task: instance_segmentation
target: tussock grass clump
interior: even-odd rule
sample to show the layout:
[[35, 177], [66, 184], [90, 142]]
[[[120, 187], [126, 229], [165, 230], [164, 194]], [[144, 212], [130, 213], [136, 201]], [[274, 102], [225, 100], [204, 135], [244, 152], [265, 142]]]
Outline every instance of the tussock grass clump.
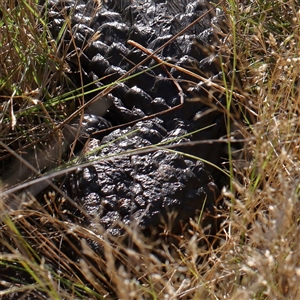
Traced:
[[[241, 117], [244, 124], [238, 128], [244, 135], [244, 154], [237, 158], [229, 148], [231, 175], [231, 185], [223, 189], [225, 200], [224, 209], [218, 213], [224, 218], [222, 229], [215, 237], [219, 242], [218, 247], [213, 247], [203, 233], [205, 228], [191, 219], [191, 228], [187, 235], [173, 237], [178, 242], [169, 244], [162, 239], [156, 242], [150, 241], [131, 228], [126, 228], [126, 237], [112, 238], [100, 228], [94, 231], [87, 229], [80, 221], [72, 222], [68, 211], [63, 209], [63, 198], [57, 194], [49, 193], [41, 203], [29, 195], [8, 195], [9, 201], [1, 201], [0, 238], [0, 296], [6, 299], [79, 299], [300, 299], [300, 228], [299, 171], [300, 167], [299, 144], [300, 139], [299, 122], [300, 95], [299, 91], [300, 57], [300, 10], [297, 1], [272, 1], [258, 0], [242, 2], [239, 6], [232, 0], [223, 4], [229, 32], [225, 40], [227, 49], [233, 58], [233, 71], [241, 80], [241, 86], [236, 87], [235, 75], [232, 76], [232, 86], [226, 82], [228, 103], [234, 98], [232, 92], [237, 88], [244, 97], [234, 100], [241, 109]], [[65, 63], [47, 29], [46, 21], [40, 15], [35, 2], [20, 1], [16, 7], [12, 1], [1, 1], [0, 8], [2, 14], [0, 33], [1, 50], [0, 55], [1, 145], [7, 146], [1, 150], [2, 164], [6, 165], [4, 158], [13, 153], [18, 153], [38, 137], [38, 133], [51, 132], [55, 123], [65, 116], [65, 104], [44, 106], [38, 101], [63, 94]], [[13, 201], [23, 204], [13, 208], [6, 204]], [[39, 104], [39, 109], [31, 109]], [[89, 247], [96, 244], [98, 248]]]
[[7, 167], [13, 160], [19, 161], [18, 155], [22, 157], [35, 168], [37, 173], [45, 168], [41, 159], [37, 160], [33, 158], [43, 156], [43, 160], [47, 155], [58, 160], [62, 158], [61, 149], [56, 149], [54, 154], [50, 146], [46, 146], [45, 141], [59, 140], [57, 144], [62, 144], [61, 136], [58, 132], [53, 130], [65, 117], [72, 104], [59, 100], [67, 91], [75, 88], [66, 75], [69, 69], [64, 56], [60, 50], [60, 42], [53, 39], [49, 31], [47, 23], [47, 10], [42, 15], [37, 1], [1, 1], [0, 6], [1, 17], [0, 22], [0, 44], [1, 48], [0, 55], [0, 86], [1, 126], [0, 130], [2, 143], [0, 157], [1, 162], [0, 169], [5, 175], [6, 179], [10, 178], [10, 184], [16, 184], [13, 178], [19, 177], [19, 181], [24, 180], [29, 173], [23, 174], [20, 170], [25, 164], [16, 164], [14, 170], [9, 171]]
[[248, 101], [247, 106], [255, 114], [255, 122], [249, 126], [248, 142], [245, 143], [246, 159], [250, 163], [246, 166], [239, 161], [234, 162], [241, 182], [234, 181], [236, 193], [227, 192], [223, 193], [230, 199], [231, 214], [228, 220], [228, 238], [225, 244], [227, 250], [222, 252], [223, 256], [220, 261], [220, 268], [216, 273], [221, 277], [227, 275], [226, 279], [220, 281], [214, 293], [218, 298], [243, 299], [296, 299], [300, 297], [299, 287], [296, 283], [299, 279], [300, 254], [299, 243], [300, 232], [299, 221], [300, 212], [299, 191], [299, 105], [300, 101], [299, 86], [299, 51], [300, 41], [299, 6], [293, 1], [276, 1], [271, 3], [266, 1], [254, 1], [238, 6], [230, 5], [229, 17], [236, 31], [237, 58]]

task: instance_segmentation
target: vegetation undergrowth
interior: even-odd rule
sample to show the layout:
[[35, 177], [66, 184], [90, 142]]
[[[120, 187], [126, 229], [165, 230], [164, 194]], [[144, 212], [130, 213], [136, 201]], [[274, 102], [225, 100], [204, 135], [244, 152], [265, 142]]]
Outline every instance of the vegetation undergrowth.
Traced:
[[[29, 194], [13, 194], [2, 196], [0, 211], [0, 298], [5, 299], [121, 299], [300, 299], [300, 241], [299, 118], [300, 99], [299, 90], [300, 58], [300, 2], [289, 0], [278, 0], [270, 2], [263, 0], [237, 2], [231, 1], [224, 2], [222, 7], [228, 28], [221, 51], [232, 56], [232, 77], [220, 83], [225, 89], [227, 101], [228, 150], [229, 162], [225, 165], [231, 178], [230, 186], [223, 188], [225, 203], [219, 213], [224, 219], [222, 230], [215, 238], [219, 240], [219, 247], [206, 246], [211, 243], [202, 225], [196, 220], [190, 220], [191, 226], [187, 235], [171, 237], [178, 242], [171, 245], [147, 240], [131, 227], [125, 227], [126, 237], [112, 238], [99, 226], [96, 233], [81, 225], [66, 221], [63, 215], [68, 213], [60, 208], [64, 199], [51, 191], [45, 195], [42, 203]], [[45, 152], [53, 151], [45, 141], [35, 144], [36, 140], [46, 135], [52, 136], [60, 146], [64, 144], [63, 136], [60, 131], [54, 133], [53, 129], [63, 122], [79, 105], [84, 103], [84, 84], [78, 91], [69, 79], [66, 53], [62, 53], [59, 39], [53, 40], [47, 26], [46, 13], [41, 15], [36, 1], [20, 0], [17, 6], [14, 1], [1, 1], [0, 6], [0, 119], [1, 147], [1, 173], [11, 166], [11, 155], [22, 155], [29, 147], [38, 158], [38, 146]], [[73, 163], [74, 159], [72, 155], [66, 158], [63, 147], [56, 150], [55, 159], [49, 170]], [[244, 136], [244, 150], [234, 153], [234, 133]], [[20, 184], [24, 179], [16, 166], [6, 177], [13, 175], [20, 180], [14, 184]], [[48, 166], [36, 163], [34, 169], [38, 168], [46, 174]], [[89, 241], [99, 244], [99, 251], [90, 250]], [[230, 111], [232, 102], [239, 108], [235, 111]], [[70, 90], [76, 95], [72, 101]], [[238, 114], [240, 122], [235, 122]]]

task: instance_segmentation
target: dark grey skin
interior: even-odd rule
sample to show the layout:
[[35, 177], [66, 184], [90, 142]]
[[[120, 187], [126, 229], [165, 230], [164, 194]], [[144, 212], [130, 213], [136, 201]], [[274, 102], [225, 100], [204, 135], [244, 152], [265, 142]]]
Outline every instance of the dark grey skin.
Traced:
[[[156, 231], [163, 230], [165, 224], [169, 224], [171, 229], [178, 233], [190, 219], [199, 217], [205, 212], [212, 212], [219, 198], [223, 180], [220, 172], [210, 165], [200, 162], [204, 159], [220, 167], [225, 156], [222, 143], [216, 141], [227, 134], [222, 108], [225, 104], [224, 96], [191, 74], [183, 73], [180, 69], [168, 67], [168, 72], [154, 60], [150, 58], [132, 73], [143, 72], [118, 83], [110, 93], [87, 107], [80, 129], [83, 133], [82, 146], [78, 148], [82, 163], [91, 162], [89, 167], [81, 168], [59, 180], [64, 192], [77, 203], [81, 205], [90, 217], [85, 219], [86, 224], [94, 228], [99, 224], [113, 235], [122, 233], [122, 224], [138, 226], [143, 232], [151, 235], [153, 227]], [[223, 21], [219, 10], [213, 10], [169, 44], [167, 42], [175, 35], [212, 7], [206, 1], [144, 1], [142, 6], [139, 1], [104, 1], [100, 9], [92, 8], [92, 2], [78, 1], [76, 8], [72, 1], [51, 0], [48, 5], [51, 12], [50, 20], [54, 37], [59, 33], [64, 21], [62, 13], [74, 12], [71, 19], [72, 31], [65, 34], [65, 44], [73, 51], [76, 46], [81, 53], [80, 61], [85, 82], [94, 82], [94, 88], [113, 83], [148, 56], [137, 48], [127, 44], [127, 40], [132, 40], [146, 48], [150, 51], [154, 51], [166, 43], [164, 49], [156, 54], [159, 59], [188, 70], [202, 77], [217, 81], [222, 79], [216, 47], [221, 41], [216, 33], [218, 27]], [[168, 142], [172, 149], [202, 158], [200, 160], [163, 149], [155, 150], [156, 144]], [[124, 155], [124, 152], [141, 149], [146, 146], [153, 147], [140, 153]], [[70, 127], [75, 134], [80, 122], [77, 118]], [[76, 59], [70, 58], [70, 65], [76, 69]], [[86, 95], [87, 102], [96, 94]], [[106, 157], [122, 153], [121, 157]], [[174, 79], [180, 86], [180, 91], [174, 83]], [[172, 214], [172, 223], [167, 222]], [[181, 96], [185, 100], [181, 107]], [[98, 38], [93, 39], [97, 32]], [[204, 131], [198, 131], [208, 126]], [[98, 147], [102, 148], [93, 152]]]

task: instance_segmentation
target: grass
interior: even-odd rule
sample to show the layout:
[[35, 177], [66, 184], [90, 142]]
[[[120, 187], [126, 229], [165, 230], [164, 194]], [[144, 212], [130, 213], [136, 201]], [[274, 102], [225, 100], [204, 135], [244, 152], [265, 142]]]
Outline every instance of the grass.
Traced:
[[[46, 194], [43, 201], [38, 201], [29, 194], [21, 196], [16, 193], [2, 196], [1, 206], [0, 233], [0, 296], [4, 299], [73, 299], [300, 299], [300, 258], [299, 143], [300, 139], [299, 122], [300, 97], [299, 93], [300, 55], [300, 10], [297, 1], [272, 1], [258, 0], [242, 2], [238, 5], [233, 1], [228, 1], [223, 4], [228, 29], [224, 45], [218, 50], [234, 59], [228, 68], [233, 70], [231, 80], [219, 83], [225, 90], [228, 106], [223, 110], [228, 119], [228, 133], [234, 128], [245, 139], [243, 151], [236, 155], [228, 142], [229, 162], [225, 165], [231, 176], [230, 186], [223, 189], [224, 203], [219, 213], [224, 219], [222, 230], [215, 238], [219, 240], [219, 247], [211, 247], [205, 232], [205, 225], [191, 219], [191, 229], [186, 235], [173, 237], [177, 243], [147, 240], [131, 227], [125, 228], [128, 241], [110, 237], [99, 227], [97, 233], [67, 220], [62, 198], [53, 192]], [[56, 139], [58, 145], [64, 144], [59, 130], [54, 130], [72, 113], [77, 105], [83, 103], [82, 90], [76, 91], [68, 78], [67, 60], [59, 40], [55, 41], [49, 32], [45, 16], [40, 15], [35, 1], [20, 1], [17, 7], [13, 1], [1, 1], [0, 6], [2, 17], [0, 24], [0, 40], [1, 170], [3, 174], [11, 164], [12, 156], [22, 158], [32, 166], [32, 173], [44, 173], [72, 161], [73, 157], [64, 155], [65, 149], [57, 148], [57, 154], [50, 166], [37, 163], [24, 154], [28, 149], [37, 157], [37, 149], [48, 152], [46, 136]], [[19, 168], [15, 166], [15, 185], [20, 185], [27, 174], [18, 173]], [[85, 240], [93, 241], [100, 245], [99, 253], [91, 250]], [[230, 112], [233, 101], [238, 109]], [[70, 99], [70, 90], [78, 96]], [[244, 97], [235, 97], [236, 93]], [[228, 140], [233, 141], [229, 134]]]

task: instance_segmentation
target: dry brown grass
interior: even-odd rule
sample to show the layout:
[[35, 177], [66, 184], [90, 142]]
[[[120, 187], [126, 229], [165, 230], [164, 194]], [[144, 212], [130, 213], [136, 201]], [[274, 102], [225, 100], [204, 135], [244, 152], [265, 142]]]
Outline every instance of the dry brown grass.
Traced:
[[[243, 87], [233, 87], [244, 98], [235, 100], [245, 114], [243, 127], [239, 128], [246, 140], [243, 155], [231, 160], [232, 171], [231, 186], [223, 190], [225, 199], [224, 210], [220, 211], [224, 218], [222, 230], [216, 238], [220, 240], [220, 246], [213, 248], [207, 242], [202, 227], [192, 221], [192, 230], [185, 236], [176, 237], [178, 246], [163, 244], [163, 240], [155, 243], [144, 238], [131, 228], [126, 229], [128, 238], [126, 242], [121, 238], [111, 239], [100, 227], [93, 231], [69, 221], [67, 213], [56, 194], [49, 194], [41, 203], [29, 195], [14, 195], [2, 196], [0, 227], [0, 278], [0, 297], [6, 299], [47, 299], [259, 299], [300, 299], [300, 234], [299, 163], [300, 55], [300, 10], [297, 1], [246, 1], [237, 8], [232, 0], [224, 5], [230, 30], [226, 39], [226, 49], [234, 58]], [[21, 146], [29, 144], [32, 138], [37, 136], [33, 120], [38, 119], [36, 127], [51, 131], [53, 127], [48, 125], [62, 120], [51, 114], [60, 107], [63, 116], [65, 107], [51, 106], [21, 115], [16, 113], [32, 107], [32, 92], [46, 98], [50, 80], [56, 74], [62, 76], [64, 61], [46, 35], [44, 40], [38, 38], [45, 30], [40, 19], [25, 8], [18, 16], [12, 2], [0, 3], [0, 11], [10, 6], [9, 16], [16, 22], [24, 22], [18, 32], [8, 28], [13, 24], [3, 19], [0, 34], [1, 98], [1, 142], [11, 148], [11, 152], [1, 148], [2, 158], [14, 151], [20, 153]], [[59, 84], [50, 90], [49, 98], [64, 94]], [[100, 244], [99, 252], [92, 251], [87, 245], [86, 240]], [[228, 88], [227, 98], [230, 102], [232, 94]], [[38, 61], [29, 59], [40, 56]], [[11, 207], [11, 203], [23, 204]], [[250, 114], [254, 118], [248, 123]]]

